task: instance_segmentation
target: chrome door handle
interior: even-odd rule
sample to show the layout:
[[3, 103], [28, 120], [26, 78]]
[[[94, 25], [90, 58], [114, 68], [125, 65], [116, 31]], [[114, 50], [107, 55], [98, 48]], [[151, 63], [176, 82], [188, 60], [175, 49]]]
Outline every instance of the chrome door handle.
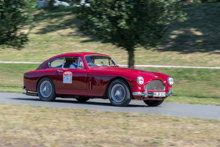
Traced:
[[57, 72], [62, 73], [60, 72], [64, 72], [61, 70], [57, 70]]

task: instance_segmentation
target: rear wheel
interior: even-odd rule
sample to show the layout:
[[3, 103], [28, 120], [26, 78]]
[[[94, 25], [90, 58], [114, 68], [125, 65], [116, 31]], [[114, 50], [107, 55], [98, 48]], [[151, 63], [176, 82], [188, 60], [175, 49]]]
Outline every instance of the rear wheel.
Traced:
[[112, 105], [117, 106], [126, 106], [130, 103], [131, 99], [131, 96], [129, 88], [127, 84], [124, 80], [118, 79], [116, 80], [115, 80], [109, 85], [108, 92], [108, 97]]
[[55, 100], [56, 96], [55, 89], [54, 85], [51, 79], [47, 77], [43, 77], [45, 78], [42, 78], [39, 82], [37, 86], [37, 91], [40, 99], [44, 101], [51, 101]]
[[79, 102], [85, 102], [89, 100], [91, 98], [83, 97], [79, 97], [75, 99]]
[[149, 106], [158, 106], [163, 103], [164, 100], [144, 100], [145, 103]]

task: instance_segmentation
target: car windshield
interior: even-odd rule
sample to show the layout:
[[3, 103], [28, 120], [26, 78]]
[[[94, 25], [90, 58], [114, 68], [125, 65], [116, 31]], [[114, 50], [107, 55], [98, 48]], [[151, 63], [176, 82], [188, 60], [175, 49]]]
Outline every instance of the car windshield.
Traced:
[[110, 57], [97, 55], [92, 55], [90, 56], [86, 56], [85, 59], [87, 63], [88, 66], [90, 67], [105, 66], [117, 66], [115, 62]]

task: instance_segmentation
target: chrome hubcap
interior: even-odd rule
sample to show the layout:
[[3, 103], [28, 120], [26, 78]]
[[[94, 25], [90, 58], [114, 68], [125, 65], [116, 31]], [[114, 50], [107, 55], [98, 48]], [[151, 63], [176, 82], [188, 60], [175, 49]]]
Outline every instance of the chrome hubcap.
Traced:
[[124, 87], [120, 84], [117, 84], [113, 86], [111, 90], [111, 95], [112, 99], [116, 102], [121, 102], [125, 99], [126, 93], [126, 91]]
[[52, 86], [50, 82], [48, 81], [43, 81], [40, 86], [40, 92], [42, 96], [46, 98], [50, 96], [52, 92]]
[[47, 91], [47, 87], [45, 86], [43, 90], [43, 92], [46, 92]]
[[120, 96], [121, 94], [121, 93], [118, 89], [115, 93], [115, 96]]

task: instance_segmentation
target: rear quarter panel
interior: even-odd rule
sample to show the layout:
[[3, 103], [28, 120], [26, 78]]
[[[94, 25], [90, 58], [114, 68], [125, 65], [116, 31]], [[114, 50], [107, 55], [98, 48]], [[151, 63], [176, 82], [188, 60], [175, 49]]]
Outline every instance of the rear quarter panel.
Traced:
[[37, 84], [39, 80], [43, 77], [49, 77], [53, 82], [57, 82], [55, 81], [55, 77], [57, 70], [58, 69], [43, 69], [41, 70], [37, 70], [28, 72], [24, 74], [24, 85], [27, 91], [32, 91], [36, 92], [37, 90]]

